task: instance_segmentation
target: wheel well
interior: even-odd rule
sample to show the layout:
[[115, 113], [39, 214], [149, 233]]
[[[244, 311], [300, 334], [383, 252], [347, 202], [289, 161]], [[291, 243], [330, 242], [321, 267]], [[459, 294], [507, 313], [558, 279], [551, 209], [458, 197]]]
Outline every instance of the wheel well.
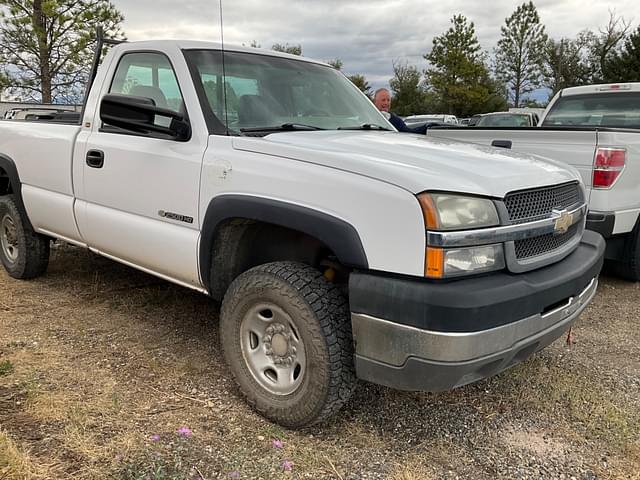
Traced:
[[255, 266], [274, 261], [297, 261], [325, 271], [332, 269], [331, 275], [337, 280], [348, 274], [348, 270], [339, 264], [334, 253], [323, 242], [303, 232], [270, 223], [240, 218], [232, 218], [224, 221], [217, 227], [214, 234], [209, 290], [212, 297], [217, 300], [221, 300], [230, 284], [237, 276]]
[[13, 191], [10, 179], [6, 171], [0, 166], [0, 195], [4, 195], [8, 194], [13, 193]]

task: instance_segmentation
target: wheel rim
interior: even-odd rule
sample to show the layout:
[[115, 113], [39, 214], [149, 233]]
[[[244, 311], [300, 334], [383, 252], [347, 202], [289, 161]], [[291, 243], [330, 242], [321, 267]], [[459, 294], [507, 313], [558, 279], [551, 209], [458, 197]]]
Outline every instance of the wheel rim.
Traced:
[[19, 253], [17, 234], [16, 227], [12, 217], [6, 214], [3, 218], [0, 227], [1, 234], [0, 235], [0, 242], [5, 256], [11, 263], [15, 263], [18, 257]]
[[250, 309], [243, 318], [240, 329], [242, 354], [247, 367], [255, 380], [267, 391], [276, 395], [288, 395], [294, 392], [301, 384], [306, 370], [306, 355], [304, 345], [299, 334], [299, 330], [291, 316], [275, 304], [269, 303], [262, 303]]

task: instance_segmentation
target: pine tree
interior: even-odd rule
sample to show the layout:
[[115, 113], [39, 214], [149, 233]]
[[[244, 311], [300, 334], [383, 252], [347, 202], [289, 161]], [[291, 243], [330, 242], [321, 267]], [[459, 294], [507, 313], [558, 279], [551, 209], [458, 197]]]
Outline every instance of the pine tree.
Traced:
[[462, 15], [456, 15], [451, 20], [452, 26], [443, 34], [434, 38], [432, 50], [424, 57], [431, 65], [425, 72], [429, 92], [434, 94], [438, 103], [447, 109], [440, 113], [449, 113], [461, 116], [466, 116], [477, 113], [485, 108], [489, 99], [501, 96], [496, 82], [491, 79], [485, 63], [485, 56], [476, 37], [474, 23], [469, 21]]
[[50, 103], [71, 93], [73, 97], [78, 97], [91, 67], [96, 28], [100, 25], [108, 36], [120, 38], [124, 37], [120, 28], [123, 16], [109, 0], [0, 0], [0, 57], [13, 68], [7, 70], [12, 92], [29, 99]]
[[342, 60], [340, 58], [336, 58], [332, 60], [328, 60], [326, 63], [330, 65], [337, 70], [341, 70], [343, 66], [344, 65]]
[[551, 90], [551, 96], [555, 95], [558, 91], [564, 88], [585, 84], [589, 82], [590, 74], [590, 69], [586, 56], [587, 44], [582, 34], [575, 40], [563, 38], [558, 41], [549, 38], [544, 51], [544, 65], [543, 72], [544, 78], [543, 85]]
[[608, 81], [613, 82], [636, 82], [640, 80], [640, 27], [626, 38], [623, 49], [620, 53], [615, 55], [613, 59], [608, 62], [606, 68], [608, 75]]
[[389, 82], [393, 94], [392, 111], [400, 115], [405, 115], [421, 113], [424, 105], [424, 90], [421, 84], [421, 75], [417, 68], [405, 62], [393, 62], [394, 77]]
[[543, 77], [544, 50], [548, 38], [533, 2], [529, 1], [518, 7], [511, 16], [505, 19], [505, 24], [501, 29], [501, 37], [495, 50], [495, 74], [509, 86], [514, 102], [514, 106], [518, 107], [523, 96], [541, 86]]
[[371, 87], [365, 76], [360, 74], [356, 74], [352, 75], [348, 75], [347, 78], [357, 87], [364, 93], [368, 96], [370, 96], [372, 92], [371, 91]]
[[296, 45], [282, 44], [277, 43], [272, 46], [271, 50], [279, 52], [287, 53], [300, 56], [302, 55], [302, 48], [301, 44]]

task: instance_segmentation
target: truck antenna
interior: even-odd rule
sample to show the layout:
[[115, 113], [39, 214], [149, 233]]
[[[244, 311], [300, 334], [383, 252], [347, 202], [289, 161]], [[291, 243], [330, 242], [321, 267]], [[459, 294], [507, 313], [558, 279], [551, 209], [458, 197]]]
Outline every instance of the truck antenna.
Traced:
[[219, 0], [220, 22], [221, 47], [222, 57], [222, 91], [224, 107], [224, 120], [226, 135], [229, 135], [228, 118], [227, 100], [226, 87], [226, 74], [225, 61], [224, 40], [223, 17], [223, 11], [222, 0]]

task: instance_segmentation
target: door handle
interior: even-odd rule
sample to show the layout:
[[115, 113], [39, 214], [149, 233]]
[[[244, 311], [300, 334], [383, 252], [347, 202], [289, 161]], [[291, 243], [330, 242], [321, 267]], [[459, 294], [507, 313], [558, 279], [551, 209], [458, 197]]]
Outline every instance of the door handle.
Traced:
[[102, 168], [104, 164], [104, 152], [99, 150], [88, 150], [86, 157], [86, 163], [89, 167], [94, 168]]
[[491, 146], [496, 147], [510, 149], [512, 148], [512, 141], [508, 140], [494, 140], [491, 142]]

